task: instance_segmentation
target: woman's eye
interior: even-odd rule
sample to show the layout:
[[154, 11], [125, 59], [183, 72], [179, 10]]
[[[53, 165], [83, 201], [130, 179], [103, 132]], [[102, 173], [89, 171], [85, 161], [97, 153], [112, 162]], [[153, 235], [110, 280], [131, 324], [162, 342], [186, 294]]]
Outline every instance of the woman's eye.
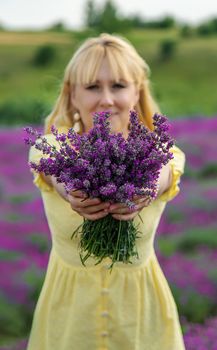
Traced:
[[113, 88], [120, 88], [120, 89], [125, 87], [123, 84], [117, 83], [113, 85]]
[[98, 88], [98, 85], [89, 85], [91, 86], [87, 86], [86, 89], [91, 90], [93, 90]]

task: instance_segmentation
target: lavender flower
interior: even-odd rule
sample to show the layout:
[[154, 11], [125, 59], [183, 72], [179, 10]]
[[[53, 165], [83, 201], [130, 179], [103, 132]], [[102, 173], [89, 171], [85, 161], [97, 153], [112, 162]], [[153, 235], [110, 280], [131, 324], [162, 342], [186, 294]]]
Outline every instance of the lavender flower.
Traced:
[[[135, 207], [133, 200], [134, 195], [147, 195], [155, 199], [156, 191], [156, 185], [161, 169], [174, 156], [169, 151], [174, 142], [168, 133], [169, 127], [166, 117], [159, 114], [153, 115], [154, 132], [149, 131], [139, 120], [136, 111], [130, 111], [130, 132], [126, 140], [121, 133], [111, 134], [109, 119], [110, 112], [95, 113], [93, 117], [94, 127], [87, 133], [79, 135], [71, 128], [67, 134], [59, 134], [57, 129], [53, 126], [51, 130], [60, 146], [59, 150], [47, 142], [45, 137], [30, 128], [26, 128], [27, 133], [37, 138], [35, 142], [30, 138], [25, 141], [28, 145], [32, 145], [48, 157], [40, 159], [39, 164], [30, 163], [30, 167], [36, 171], [56, 177], [57, 181], [64, 184], [66, 191], [80, 190], [86, 193], [89, 198], [99, 197], [103, 201], [118, 202], [125, 203], [132, 211]], [[129, 262], [130, 256], [135, 255], [135, 240], [137, 236], [137, 232], [132, 224], [128, 222], [130, 228], [129, 235], [134, 235], [128, 241], [132, 243], [129, 250], [120, 248], [123, 253], [118, 255], [114, 252], [118, 244], [114, 244], [112, 248], [101, 250], [88, 252], [87, 257], [92, 254], [101, 258], [107, 256], [112, 257], [113, 261], [119, 261]], [[106, 224], [111, 233], [107, 233], [107, 243], [113, 232], [125, 234], [122, 222], [122, 230], [118, 221], [112, 218], [115, 227], [111, 232], [111, 215], [109, 219], [105, 218], [90, 224], [89, 220], [84, 228], [93, 234], [94, 229], [99, 236], [99, 226], [101, 231], [105, 230]], [[84, 252], [87, 248], [89, 239], [83, 234], [84, 240], [81, 244]], [[121, 237], [121, 243], [125, 242], [125, 238]]]

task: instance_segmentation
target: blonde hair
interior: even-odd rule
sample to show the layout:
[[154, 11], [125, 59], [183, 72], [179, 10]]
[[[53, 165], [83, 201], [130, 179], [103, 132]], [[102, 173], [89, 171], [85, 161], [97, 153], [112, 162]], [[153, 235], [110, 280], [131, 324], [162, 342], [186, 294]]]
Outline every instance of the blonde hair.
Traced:
[[48, 116], [45, 121], [45, 133], [50, 133], [50, 129], [53, 124], [57, 127], [72, 127], [74, 124], [73, 116], [76, 111], [75, 107], [72, 105], [70, 95], [73, 87], [77, 84], [87, 84], [91, 83], [95, 80], [103, 59], [106, 57], [108, 60], [115, 80], [124, 79], [129, 81], [133, 80], [139, 90], [139, 100], [135, 108], [138, 113], [140, 119], [149, 129], [153, 130], [152, 117], [155, 112], [159, 112], [159, 109], [150, 92], [150, 83], [148, 78], [150, 71], [147, 64], [128, 41], [120, 36], [103, 33], [95, 38], [90, 38], [85, 41], [75, 53], [66, 67], [63, 81], [60, 93], [53, 110]]

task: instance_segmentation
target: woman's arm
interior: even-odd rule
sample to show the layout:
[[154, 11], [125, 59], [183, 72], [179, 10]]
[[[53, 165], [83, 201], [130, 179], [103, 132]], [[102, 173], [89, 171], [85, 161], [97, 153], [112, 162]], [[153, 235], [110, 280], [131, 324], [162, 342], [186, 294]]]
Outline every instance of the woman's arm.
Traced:
[[[131, 220], [135, 218], [143, 208], [149, 206], [150, 203], [150, 199], [146, 196], [142, 196], [135, 199], [134, 202], [136, 204], [136, 208], [133, 212], [129, 210], [129, 208], [124, 204], [118, 203], [116, 204], [112, 204], [109, 209], [109, 212], [115, 219], [120, 220]], [[169, 163], [161, 169], [159, 179], [159, 187], [156, 199], [157, 198], [162, 194], [167, 191], [170, 187], [172, 182], [172, 176], [171, 167]]]
[[[82, 216], [90, 220], [96, 220], [102, 218], [110, 213], [115, 219], [120, 220], [132, 220], [143, 208], [148, 206], [150, 203], [149, 199], [146, 196], [135, 199], [136, 209], [132, 212], [125, 204], [119, 203], [111, 204], [108, 202], [103, 202], [97, 198], [90, 199], [88, 198], [84, 199], [84, 193], [77, 191], [67, 194], [65, 190], [64, 185], [56, 181], [55, 177], [51, 176], [47, 176], [43, 175], [44, 180], [51, 186], [55, 188], [55, 189], [63, 199], [70, 203], [73, 210], [74, 210]], [[169, 164], [168, 164], [161, 169], [159, 180], [159, 188], [157, 196], [158, 197], [167, 190], [171, 186], [172, 178], [171, 168]]]
[[172, 183], [172, 176], [171, 167], [169, 163], [166, 165], [162, 167], [159, 178], [159, 188], [157, 196], [158, 197], [169, 189]]
[[91, 220], [97, 220], [108, 215], [108, 209], [111, 203], [107, 202], [102, 202], [100, 199], [96, 198], [87, 198], [87, 196], [81, 191], [74, 191], [69, 194], [66, 191], [63, 184], [57, 182], [55, 177], [51, 176], [46, 176], [43, 174], [43, 178], [46, 183], [55, 188], [55, 189], [61, 197], [65, 200], [70, 203], [72, 209], [85, 218]]
[[68, 194], [67, 194], [63, 184], [57, 182], [55, 177], [53, 176], [47, 176], [43, 174], [44, 175], [42, 175], [45, 182], [52, 187], [56, 188], [55, 189], [58, 193], [64, 200], [68, 201]]

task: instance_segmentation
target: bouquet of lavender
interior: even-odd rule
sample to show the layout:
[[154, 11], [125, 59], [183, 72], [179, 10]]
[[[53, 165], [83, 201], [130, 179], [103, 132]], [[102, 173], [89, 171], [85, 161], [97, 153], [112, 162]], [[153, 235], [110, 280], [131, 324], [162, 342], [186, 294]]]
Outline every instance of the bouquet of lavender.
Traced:
[[[49, 144], [44, 136], [30, 128], [24, 128], [30, 135], [34, 135], [36, 139], [26, 138], [25, 142], [48, 155], [41, 158], [38, 164], [30, 162], [30, 167], [38, 172], [54, 176], [58, 182], [63, 183], [67, 192], [75, 190], [80, 190], [86, 193], [88, 197], [93, 198], [97, 197], [104, 201], [109, 201], [113, 203], [125, 203], [129, 208], [134, 209], [135, 205], [132, 198], [136, 195], [145, 195], [155, 199], [158, 179], [161, 167], [174, 157], [169, 151], [174, 142], [168, 132], [169, 126], [166, 116], [158, 114], [153, 115], [154, 132], [149, 131], [139, 120], [136, 111], [130, 111], [130, 131], [126, 140], [121, 133], [115, 134], [111, 133], [109, 120], [110, 112], [95, 113], [93, 117], [94, 125], [90, 131], [82, 135], [76, 133], [73, 128], [69, 129], [68, 134], [60, 133], [52, 126], [52, 132], [59, 144], [59, 148]], [[95, 221], [84, 219], [83, 224], [72, 234], [72, 238], [77, 234], [81, 233], [80, 238], [80, 257], [83, 265], [90, 255], [96, 258], [96, 264], [100, 263], [105, 257], [110, 257], [113, 265], [117, 260], [128, 264], [133, 256], [138, 257], [136, 242], [139, 232], [133, 221], [121, 221], [114, 219], [110, 214], [103, 218]]]

